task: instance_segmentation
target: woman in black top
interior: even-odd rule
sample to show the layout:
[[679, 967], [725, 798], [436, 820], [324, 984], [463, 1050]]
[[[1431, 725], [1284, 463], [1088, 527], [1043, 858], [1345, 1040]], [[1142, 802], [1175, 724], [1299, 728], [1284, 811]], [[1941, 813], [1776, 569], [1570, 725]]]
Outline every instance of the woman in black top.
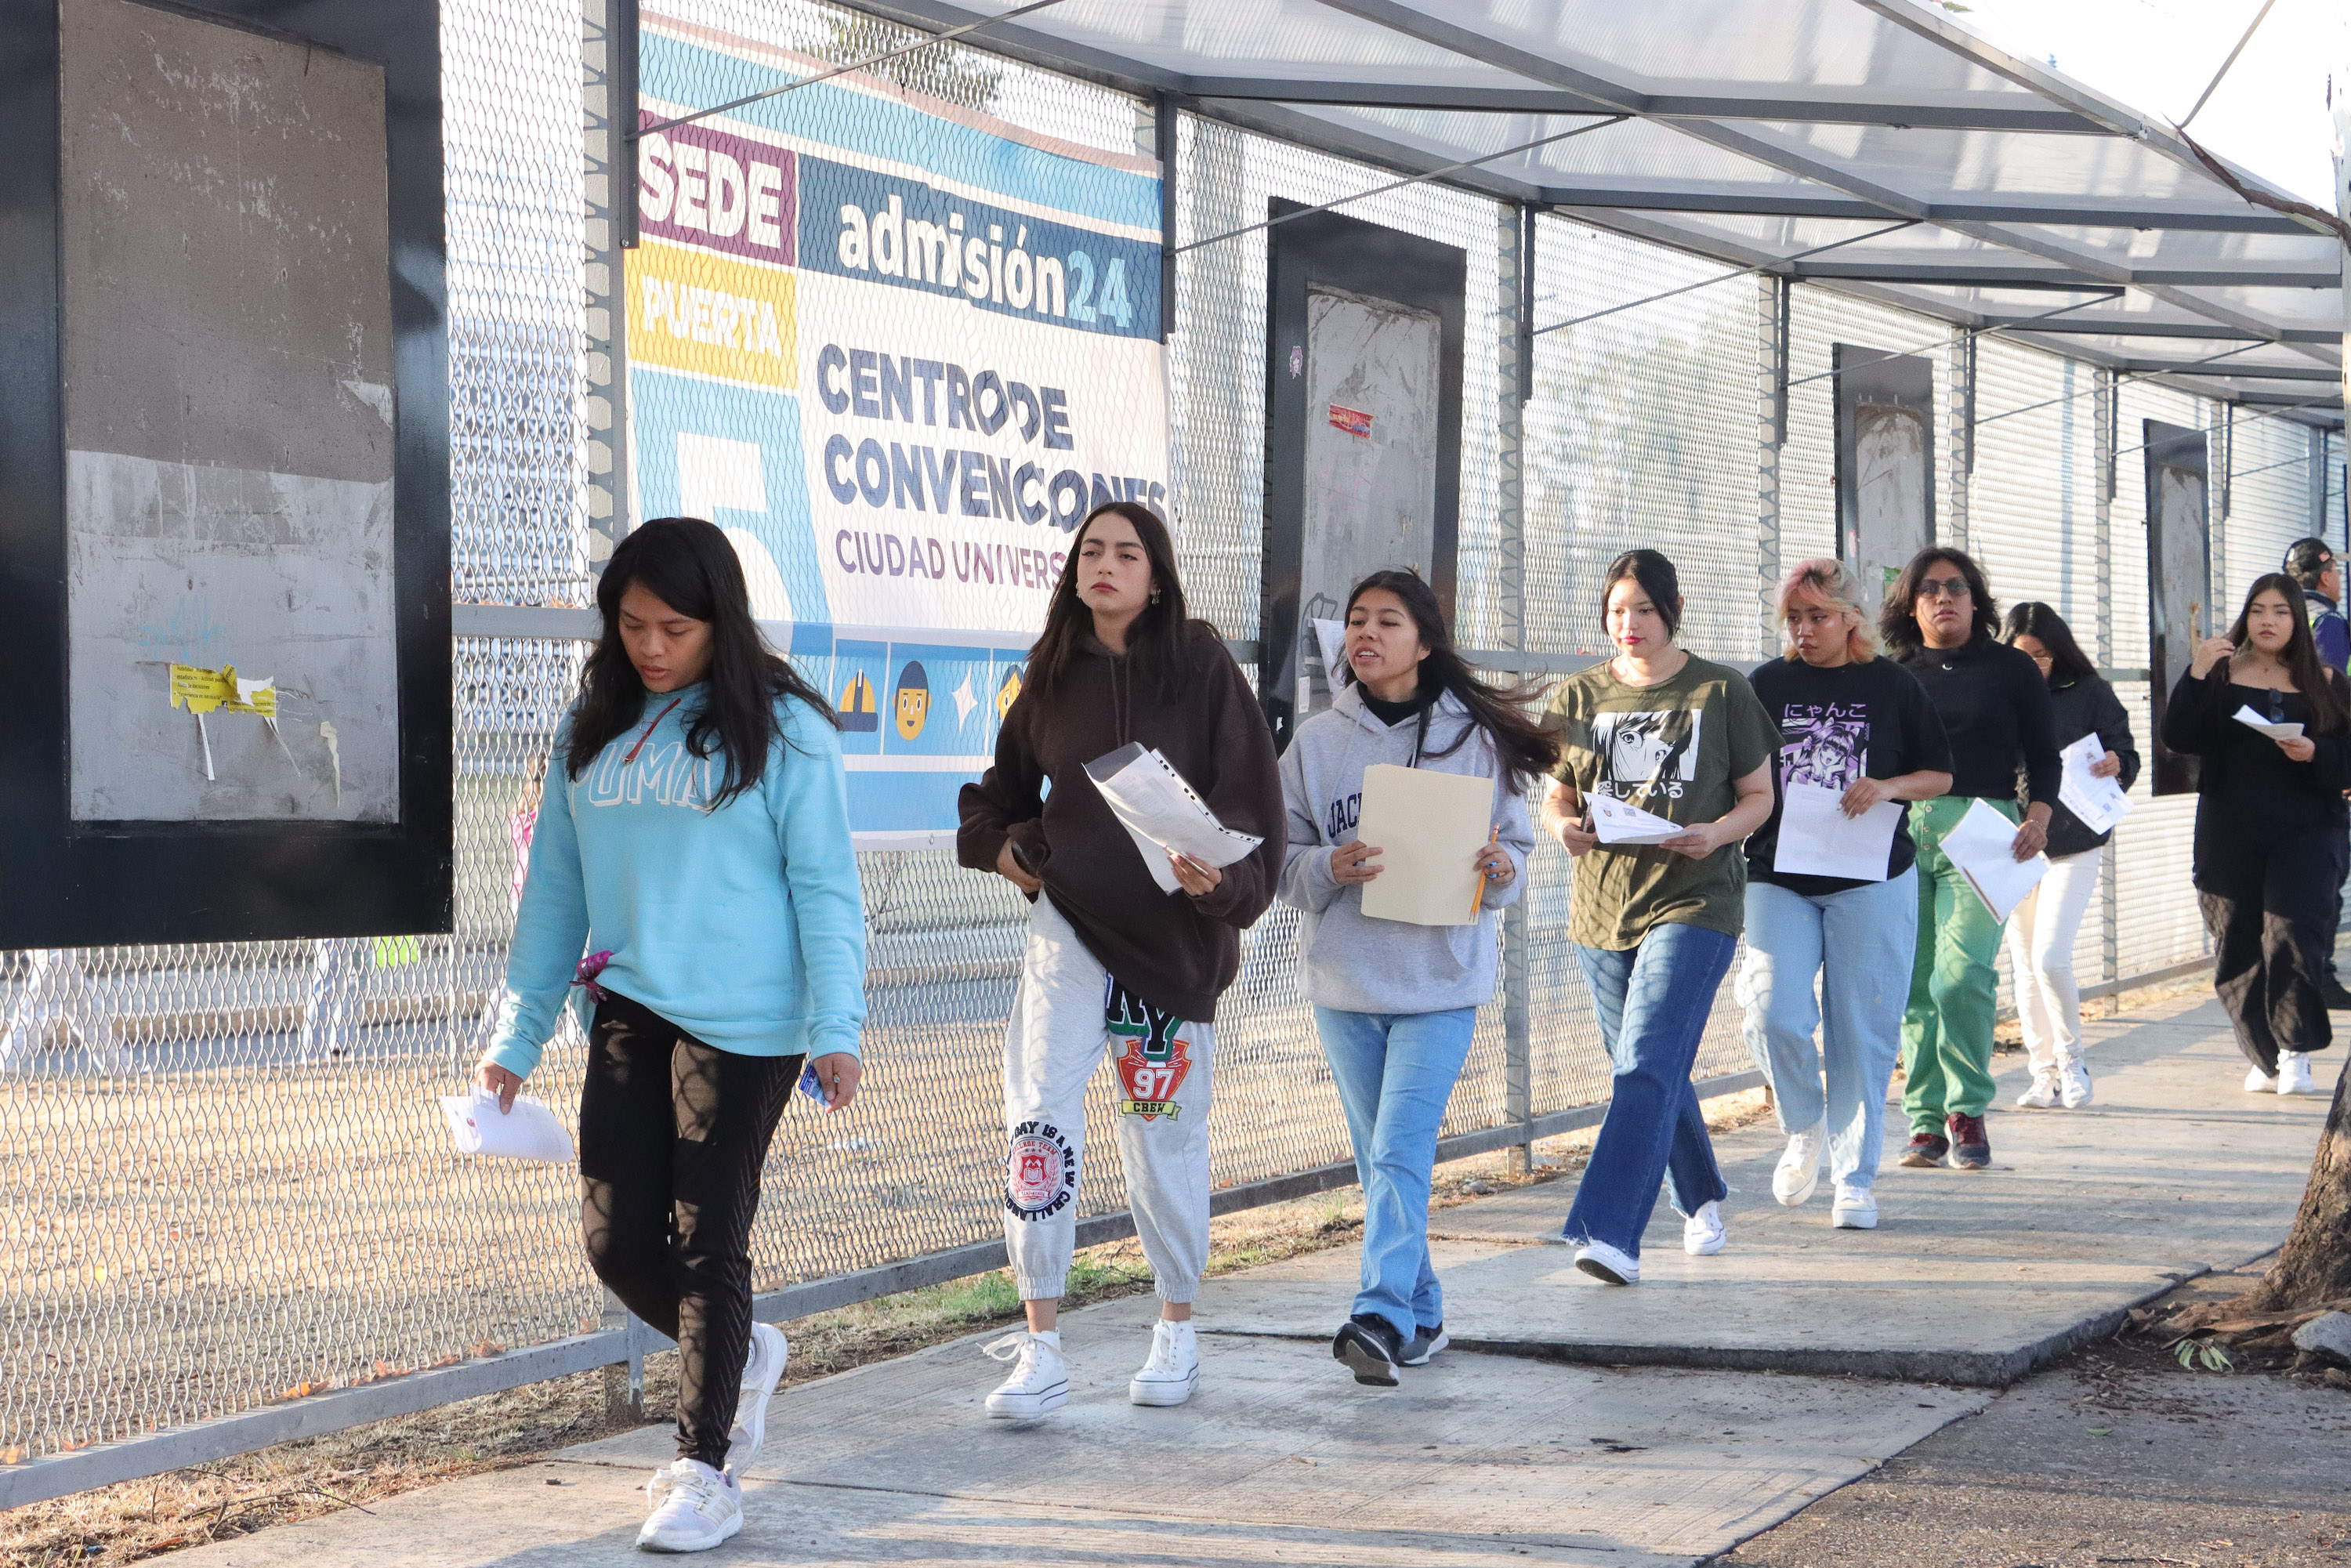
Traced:
[[[2006, 935], [2020, 1014], [2033, 1080], [2016, 1103], [2022, 1107], [2076, 1109], [2093, 1100], [2093, 1084], [2083, 1058], [2078, 998], [2071, 958], [2086, 904], [2097, 883], [2110, 831], [2095, 832], [2059, 800], [2048, 825], [2049, 870], [2041, 884], [2012, 910]], [[2141, 767], [2127, 718], [2115, 693], [2081, 650], [2064, 621], [2048, 604], [2028, 601], [2012, 607], [2006, 619], [2006, 642], [2032, 659], [2049, 685], [2060, 752], [2085, 737], [2095, 737], [2101, 752], [2089, 771], [2130, 789]]]
[[[2331, 942], [2335, 843], [2346, 829], [2345, 789], [2351, 786], [2351, 747], [2345, 677], [2319, 663], [2301, 589], [2282, 572], [2257, 579], [2231, 632], [2204, 642], [2169, 697], [2160, 731], [2168, 747], [2201, 757], [2193, 864], [2194, 883], [2215, 951], [2215, 991], [2232, 1018], [2240, 1048], [2252, 1064], [2247, 1092], [2315, 1092], [2306, 1055], [2331, 1044], [2331, 1027], [2319, 987]], [[2262, 723], [2300, 725], [2300, 735], [2272, 737], [2236, 717], [2247, 708]]]
[[[2048, 689], [2032, 660], [1999, 642], [1999, 614], [1979, 567], [1959, 550], [1936, 546], [1915, 556], [1887, 592], [1879, 626], [1889, 651], [1920, 683], [1943, 722], [1951, 754], [1953, 780], [1948, 795], [1909, 808], [1919, 876], [1919, 921], [1908, 1003], [1904, 1020], [1905, 1106], [1914, 1133], [1901, 1164], [1934, 1167], [1948, 1155], [1953, 1168], [1980, 1169], [1991, 1163], [1983, 1117], [1995, 1091], [1990, 1069], [2001, 925], [1943, 851], [1943, 841], [1979, 800], [2019, 826], [2011, 847], [2020, 862], [2041, 852], [2059, 789], [2060, 768]], [[2019, 812], [2019, 773], [2024, 776], [2029, 803]]]

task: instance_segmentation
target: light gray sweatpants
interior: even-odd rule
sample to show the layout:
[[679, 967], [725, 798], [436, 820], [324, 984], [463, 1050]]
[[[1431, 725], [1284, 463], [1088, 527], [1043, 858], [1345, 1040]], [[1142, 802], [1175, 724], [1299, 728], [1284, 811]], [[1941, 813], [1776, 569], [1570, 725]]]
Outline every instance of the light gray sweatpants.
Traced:
[[1029, 915], [1019, 988], [1007, 1029], [1003, 1081], [1008, 1145], [1005, 1207], [1007, 1242], [1021, 1300], [1059, 1299], [1075, 1244], [1077, 1197], [1085, 1141], [1085, 1089], [1098, 1063], [1108, 1054], [1117, 1075], [1115, 1110], [1119, 1146], [1138, 1235], [1163, 1301], [1194, 1301], [1207, 1260], [1209, 1228], [1209, 1166], [1207, 1122], [1211, 1094], [1213, 1028], [1210, 1023], [1123, 1009], [1116, 1023], [1106, 1016], [1110, 977], [1050, 900], [1040, 896]]

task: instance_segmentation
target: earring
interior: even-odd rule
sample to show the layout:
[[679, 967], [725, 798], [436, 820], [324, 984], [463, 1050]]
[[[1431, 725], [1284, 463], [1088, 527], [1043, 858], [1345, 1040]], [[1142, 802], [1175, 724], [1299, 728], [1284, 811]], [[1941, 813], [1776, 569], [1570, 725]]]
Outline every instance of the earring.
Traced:
[[1149, 593], [1149, 602], [1155, 605], [1160, 601], [1161, 591], [1155, 586]]

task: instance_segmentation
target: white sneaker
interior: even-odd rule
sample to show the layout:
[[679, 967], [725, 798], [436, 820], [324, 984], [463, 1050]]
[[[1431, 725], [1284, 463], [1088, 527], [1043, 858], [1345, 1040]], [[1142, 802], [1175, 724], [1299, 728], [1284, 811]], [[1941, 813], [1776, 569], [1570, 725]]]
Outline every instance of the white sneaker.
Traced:
[[1162, 1319], [1155, 1325], [1152, 1346], [1146, 1361], [1130, 1380], [1130, 1400], [1133, 1405], [1147, 1406], [1172, 1406], [1184, 1405], [1196, 1389], [1200, 1375], [1196, 1330], [1192, 1322], [1173, 1322]]
[[1694, 1214], [1685, 1218], [1684, 1249], [1691, 1256], [1710, 1256], [1720, 1252], [1726, 1244], [1727, 1235], [1720, 1215], [1718, 1201], [1708, 1200]]
[[737, 1416], [730, 1435], [726, 1469], [739, 1479], [762, 1448], [768, 1407], [784, 1371], [789, 1354], [788, 1336], [771, 1324], [753, 1323], [750, 1348], [742, 1379]]
[[2062, 1105], [2068, 1110], [2076, 1109], [2092, 1103], [2094, 1096], [2093, 1082], [2085, 1063], [2077, 1060], [2060, 1061], [2059, 1077]]
[[652, 1511], [638, 1538], [638, 1550], [655, 1552], [684, 1553], [711, 1550], [739, 1531], [743, 1523], [739, 1485], [735, 1478], [694, 1459], [681, 1458], [655, 1473], [646, 1489]]
[[2278, 1054], [2278, 1070], [2275, 1091], [2280, 1095], [2314, 1095], [2319, 1092], [2313, 1077], [2307, 1053], [2282, 1050]]
[[1608, 1284], [1630, 1285], [1638, 1284], [1640, 1271], [1637, 1260], [1604, 1241], [1592, 1240], [1577, 1246], [1574, 1261], [1580, 1270]]
[[1013, 1418], [1039, 1416], [1067, 1405], [1069, 1391], [1067, 1371], [1058, 1331], [1036, 1333], [1018, 1329], [984, 1347], [984, 1353], [996, 1360], [1016, 1362], [1012, 1372], [985, 1401], [989, 1416]]
[[2015, 1104], [2024, 1108], [2053, 1108], [2059, 1103], [2060, 1083], [2056, 1071], [2036, 1071], [2028, 1088], [2016, 1098]]
[[2278, 1083], [2276, 1076], [2263, 1073], [2257, 1065], [2249, 1071], [2243, 1085], [2244, 1092], [2253, 1093], [2276, 1092]]
[[1878, 1213], [1873, 1188], [1840, 1182], [1836, 1186], [1832, 1209], [1832, 1227], [1840, 1228], [1874, 1229], [1878, 1226]]
[[1772, 1191], [1779, 1204], [1791, 1207], [1804, 1204], [1816, 1189], [1825, 1142], [1824, 1123], [1818, 1123], [1792, 1135], [1772, 1176]]

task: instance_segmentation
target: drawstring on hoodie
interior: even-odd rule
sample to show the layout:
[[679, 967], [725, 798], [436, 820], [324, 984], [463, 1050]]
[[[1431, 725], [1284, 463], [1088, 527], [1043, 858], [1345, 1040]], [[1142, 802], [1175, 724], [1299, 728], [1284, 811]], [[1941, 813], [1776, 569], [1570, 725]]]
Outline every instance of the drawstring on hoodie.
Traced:
[[680, 697], [675, 699], [651, 722], [624, 758], [624, 766], [632, 763], [658, 725], [684, 700]]
[[1129, 729], [1132, 710], [1130, 676], [1128, 667], [1128, 656], [1122, 654], [1111, 654], [1112, 667], [1112, 694], [1114, 732], [1119, 747], [1123, 747], [1131, 739]]

